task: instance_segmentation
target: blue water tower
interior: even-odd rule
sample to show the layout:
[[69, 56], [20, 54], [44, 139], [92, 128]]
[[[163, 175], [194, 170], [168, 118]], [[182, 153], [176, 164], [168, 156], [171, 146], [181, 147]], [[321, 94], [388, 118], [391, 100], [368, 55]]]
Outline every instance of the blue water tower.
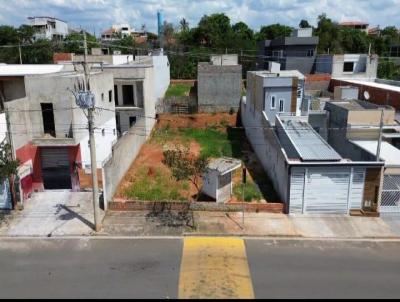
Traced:
[[163, 34], [164, 20], [163, 12], [160, 9], [157, 13], [158, 27], [158, 35], [160, 38]]

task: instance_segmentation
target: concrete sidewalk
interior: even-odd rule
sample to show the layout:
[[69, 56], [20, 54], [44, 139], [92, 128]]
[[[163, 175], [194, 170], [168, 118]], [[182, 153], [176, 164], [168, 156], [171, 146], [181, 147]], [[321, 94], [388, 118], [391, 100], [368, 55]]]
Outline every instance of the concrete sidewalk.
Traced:
[[23, 211], [15, 211], [7, 224], [0, 228], [0, 236], [21, 237], [25, 236], [30, 237], [73, 236], [90, 236], [93, 232], [92, 226], [93, 224], [93, 210], [91, 193], [89, 192], [48, 191], [46, 192], [36, 193], [25, 203]]
[[[104, 223], [103, 235], [118, 236], [187, 236], [191, 235], [198, 236], [225, 236], [284, 237], [313, 238], [330, 238], [347, 239], [400, 238], [400, 234], [396, 234], [386, 222], [381, 218], [322, 215], [304, 216], [289, 216], [281, 214], [251, 213], [245, 213], [244, 224], [242, 213], [195, 212], [193, 215], [194, 221], [176, 221], [173, 225], [174, 218], [169, 219], [148, 218], [145, 213], [137, 212], [124, 213], [112, 212], [107, 214]], [[192, 229], [189, 225], [194, 225]]]

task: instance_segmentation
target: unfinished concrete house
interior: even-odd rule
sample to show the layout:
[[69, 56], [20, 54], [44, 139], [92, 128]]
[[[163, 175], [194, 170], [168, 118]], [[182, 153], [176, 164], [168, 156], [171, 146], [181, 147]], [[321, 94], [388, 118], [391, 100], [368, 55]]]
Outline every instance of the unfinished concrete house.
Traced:
[[222, 55], [220, 56], [211, 56], [211, 63], [199, 63], [198, 68], [198, 112], [228, 112], [232, 110], [237, 111], [240, 105], [240, 101], [242, 90], [242, 66], [238, 64], [238, 55]]
[[[91, 170], [89, 144], [89, 134], [87, 128], [87, 118], [83, 110], [77, 107], [73, 93], [82, 89], [84, 84], [84, 76], [82, 72], [68, 70], [62, 65], [1, 65], [0, 70], [0, 88], [9, 122], [9, 127], [8, 131], [14, 155], [21, 163], [18, 173], [22, 200], [26, 200], [32, 192], [45, 190], [62, 189], [77, 191], [90, 186], [90, 174]], [[90, 77], [90, 87], [95, 97], [97, 107], [102, 113], [95, 116], [95, 132], [98, 174], [101, 189], [104, 182], [103, 168], [106, 162], [111, 156], [113, 146], [117, 140], [117, 133], [115, 115], [115, 106], [112, 98], [113, 84], [113, 77], [111, 73], [99, 72], [91, 72]]]

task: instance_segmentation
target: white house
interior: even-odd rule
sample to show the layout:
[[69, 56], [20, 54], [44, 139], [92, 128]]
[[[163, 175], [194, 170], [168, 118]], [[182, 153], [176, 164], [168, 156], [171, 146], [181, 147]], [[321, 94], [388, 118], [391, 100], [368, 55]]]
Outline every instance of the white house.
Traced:
[[41, 17], [28, 17], [29, 23], [36, 31], [34, 37], [35, 40], [44, 39], [50, 40], [54, 39], [61, 40], [67, 36], [69, 32], [67, 22], [61, 20], [56, 18], [50, 17], [45, 17], [39, 16]]

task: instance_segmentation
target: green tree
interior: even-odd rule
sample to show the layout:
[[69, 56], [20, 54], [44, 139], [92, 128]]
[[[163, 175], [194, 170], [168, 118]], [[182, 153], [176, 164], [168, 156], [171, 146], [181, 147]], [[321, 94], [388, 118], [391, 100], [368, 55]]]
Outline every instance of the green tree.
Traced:
[[[63, 51], [69, 53], [82, 54], [84, 53], [83, 44], [83, 39], [84, 41], [83, 34], [80, 32], [76, 32], [68, 35], [63, 41], [64, 45]], [[88, 33], [86, 33], [88, 48], [99, 47], [99, 44], [95, 36], [92, 35]]]
[[385, 59], [381, 59], [378, 66], [378, 77], [380, 78], [392, 80], [400, 80], [400, 67], [391, 60], [390, 60], [386, 58]]
[[180, 23], [180, 30], [181, 32], [185, 32], [189, 30], [189, 24], [185, 18], [182, 18], [179, 23]]
[[199, 194], [201, 189], [200, 185], [200, 181], [203, 175], [207, 168], [209, 161], [208, 157], [202, 156], [196, 156], [192, 154], [188, 148], [178, 148], [174, 150], [168, 150], [164, 151], [164, 163], [171, 169], [173, 177], [178, 181], [187, 180], [191, 182], [196, 188]]
[[290, 27], [285, 25], [282, 25], [278, 23], [279, 24], [274, 24], [266, 26], [262, 26], [259, 33], [257, 35], [257, 39], [258, 41], [267, 40], [271, 40], [273, 39], [286, 37], [291, 35], [293, 28]]
[[197, 30], [195, 33], [195, 37], [199, 45], [200, 44], [205, 45], [210, 47], [221, 48], [221, 49], [229, 46], [230, 41], [229, 39], [232, 35], [232, 29], [229, 17], [222, 13], [223, 14], [213, 14], [209, 16], [203, 16], [198, 25]]
[[303, 19], [302, 19], [299, 24], [299, 27], [302, 28], [307, 28], [311, 27], [308, 21]]
[[343, 50], [340, 41], [340, 28], [338, 24], [334, 22], [324, 13], [318, 17], [318, 25], [315, 31], [315, 35], [319, 37], [319, 42], [318, 49], [319, 53], [327, 53], [328, 51], [331, 53], [341, 53]]
[[21, 164], [18, 160], [13, 160], [12, 158], [12, 154], [11, 145], [9, 144], [5, 141], [3, 141], [0, 145], [0, 182], [3, 182], [10, 177], [16, 175], [18, 166]]
[[0, 26], [0, 63], [15, 64], [19, 62], [18, 45], [20, 43], [17, 30], [13, 27], [4, 25], [5, 26]]

